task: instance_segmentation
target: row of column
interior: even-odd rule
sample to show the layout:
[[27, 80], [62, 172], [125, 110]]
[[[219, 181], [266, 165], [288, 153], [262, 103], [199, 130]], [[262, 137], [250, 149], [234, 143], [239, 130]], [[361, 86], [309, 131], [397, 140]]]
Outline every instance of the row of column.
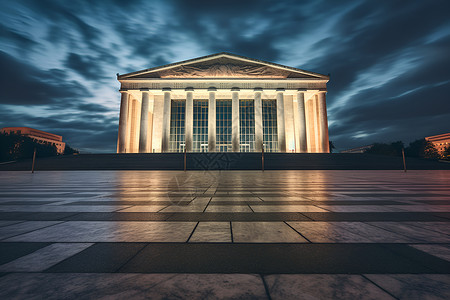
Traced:
[[[320, 143], [321, 152], [329, 152], [328, 131], [325, 91], [317, 93], [317, 100], [313, 104], [313, 114], [308, 114], [310, 120], [307, 120], [305, 104], [305, 91], [299, 91], [297, 95], [299, 127], [295, 135], [302, 153], [308, 152], [308, 139], [310, 144], [314, 143], [316, 152]], [[208, 152], [216, 152], [216, 88], [211, 88], [207, 90], [209, 94], [208, 107]], [[128, 91], [121, 91], [121, 101], [119, 127], [118, 153], [126, 153], [129, 96]], [[171, 104], [171, 89], [163, 89], [164, 95], [163, 108], [161, 152], [169, 152]], [[276, 93], [278, 146], [279, 152], [286, 152], [285, 118], [284, 103], [284, 89], [278, 89]], [[148, 90], [142, 89], [142, 97], [139, 142], [139, 153], [148, 152], [147, 147], [148, 130], [149, 94]], [[262, 90], [257, 87], [254, 91], [255, 123], [255, 150], [261, 153], [263, 142]], [[239, 89], [234, 87], [231, 91], [232, 97], [232, 152], [240, 152]], [[185, 147], [187, 152], [191, 152], [193, 144], [193, 88], [186, 88], [185, 135]], [[307, 125], [314, 128], [314, 137], [307, 135]]]

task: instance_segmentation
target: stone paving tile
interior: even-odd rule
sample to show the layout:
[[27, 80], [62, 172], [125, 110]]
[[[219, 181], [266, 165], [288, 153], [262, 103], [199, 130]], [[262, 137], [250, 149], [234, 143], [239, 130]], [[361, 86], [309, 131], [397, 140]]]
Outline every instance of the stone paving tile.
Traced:
[[0, 272], [41, 272], [59, 262], [74, 255], [92, 245], [92, 243], [55, 243], [40, 249], [32, 253], [2, 265], [0, 265]]
[[440, 299], [444, 300], [449, 299], [450, 291], [450, 275], [428, 274], [413, 275], [409, 274], [395, 274], [389, 275], [371, 274], [369, 275], [365, 275], [367, 278], [398, 299], [409, 299], [413, 300], [432, 299]]
[[297, 243], [308, 242], [306, 240], [291, 228], [282, 222], [232, 222], [233, 241], [237, 243]]
[[80, 298], [87, 299], [268, 299], [260, 276], [241, 274], [49, 274], [37, 273], [35, 274], [9, 274], [0, 278], [0, 297], [4, 299], [14, 298], [19, 299], [32, 299], [36, 298], [47, 299], [76, 299]]
[[195, 205], [189, 206], [185, 206], [171, 205], [159, 211], [161, 212], [167, 213], [174, 212], [202, 212], [205, 210], [206, 206], [206, 204], [204, 205], [199, 205], [193, 206]]
[[316, 274], [292, 274], [288, 275], [285, 274], [281, 275], [270, 275], [264, 276], [272, 300], [282, 299], [284, 300], [295, 299], [396, 299], [365, 278], [359, 275], [338, 275]]
[[310, 205], [281, 205], [277, 206], [275, 205], [267, 206], [251, 205], [253, 211], [258, 212], [256, 213], [263, 212], [325, 212], [328, 210], [320, 208], [318, 206]]
[[105, 206], [107, 205], [99, 206], [101, 205], [96, 206], [90, 205], [92, 206], [84, 206], [76, 205], [78, 206], [60, 205], [51, 206], [47, 205], [38, 206], [20, 205], [5, 205], [0, 207], [0, 211], [3, 212], [111, 212], [127, 208], [130, 206], [121, 205]]
[[446, 222], [405, 222], [402, 224], [407, 224], [405, 225], [409, 226], [417, 227], [432, 231], [438, 232], [446, 235], [450, 235], [450, 223]]
[[332, 224], [338, 228], [342, 228], [349, 231], [368, 238], [371, 242], [382, 243], [399, 243], [418, 242], [418, 240], [410, 237], [401, 235], [367, 224], [360, 222], [335, 222]]
[[63, 219], [65, 221], [164, 221], [168, 219], [173, 213], [161, 213], [139, 212], [124, 212], [102, 213], [91, 213], [80, 213], [73, 215], [71, 215]]
[[125, 221], [111, 222], [85, 221], [70, 221], [58, 225], [24, 234], [8, 239], [8, 241], [35, 242], [110, 242], [186, 242], [196, 224], [195, 222], [129, 222]]
[[403, 212], [391, 212], [387, 213], [373, 212], [363, 212], [355, 213], [357, 212], [340, 213], [326, 212], [328, 213], [312, 212], [302, 212], [302, 214], [312, 220], [317, 221], [385, 221], [443, 221], [445, 217], [450, 218], [450, 214], [446, 213], [441, 214], [437, 213], [429, 214], [431, 213]]
[[61, 220], [68, 217], [80, 214], [79, 212], [51, 212], [53, 213], [45, 212], [0, 212], [0, 219], [5, 220], [16, 220], [14, 221], [20, 220], [25, 221], [23, 220], [30, 221], [50, 221]]
[[190, 242], [228, 242], [228, 243], [232, 242], [231, 231], [231, 226], [230, 222], [199, 222], [199, 223], [189, 241]]
[[329, 211], [336, 212], [398, 212], [405, 211], [399, 208], [394, 208], [389, 206], [377, 205], [378, 206], [370, 205], [320, 205], [316, 205], [319, 207]]
[[142, 243], [97, 243], [88, 248], [47, 269], [46, 272], [53, 273], [61, 272], [62, 273], [88, 273], [92, 272], [99, 273], [107, 273], [116, 272], [126, 263], [144, 248], [148, 244]]
[[205, 211], [206, 212], [248, 212], [252, 212], [252, 209], [247, 205], [242, 205], [226, 206], [208, 205], [208, 206]]
[[227, 212], [216, 213], [210, 212], [203, 213], [173, 213], [167, 220], [174, 221], [231, 221], [250, 222], [261, 221], [272, 222], [289, 220], [302, 221], [309, 221], [310, 219], [306, 217], [299, 213], [265, 213], [241, 212], [237, 213]]
[[450, 236], [448, 235], [421, 228], [400, 222], [369, 222], [368, 224], [402, 235], [416, 239], [419, 241], [427, 242], [442, 243], [450, 243]]
[[49, 243], [12, 243], [10, 242], [6, 243], [0, 242], [0, 265], [7, 263], [14, 260], [27, 255], [37, 250], [49, 245]]
[[[118, 270], [119, 272], [158, 273], [164, 272], [179, 273], [245, 273], [268, 274], [358, 274], [395, 274], [399, 273], [408, 274], [432, 273], [447, 274], [450, 263], [446, 261], [403, 244], [342, 244], [332, 243], [322, 244], [300, 243], [258, 243], [254, 244], [246, 243], [151, 243]], [[88, 263], [81, 260], [77, 264], [84, 265]]]
[[450, 205], [432, 205], [434, 206], [428, 205], [410, 205], [406, 206], [394, 205], [389, 205], [388, 207], [396, 209], [400, 209], [405, 211], [424, 212], [450, 212]]
[[449, 244], [445, 245], [431, 244], [413, 244], [415, 245], [410, 245], [410, 246], [427, 253], [449, 261], [450, 261], [450, 246]]
[[366, 236], [360, 235], [349, 231], [343, 228], [335, 226], [335, 224], [330, 222], [289, 222], [287, 223], [304, 236], [305, 238], [314, 243], [333, 243], [331, 242], [340, 243], [367, 243], [372, 241]]
[[167, 205], [142, 205], [138, 206], [134, 206], [119, 210], [117, 211], [120, 212], [157, 212], [167, 207]]
[[16, 221], [0, 221], [0, 227], [7, 226], [14, 224], [20, 223], [25, 221], [21, 220], [18, 220]]
[[0, 200], [0, 206], [3, 205], [41, 205], [54, 203], [57, 201], [43, 201], [39, 200], [23, 201], [4, 201]]
[[40, 229], [41, 228], [52, 226], [62, 222], [56, 221], [26, 221], [28, 222], [24, 222], [2, 227], [0, 229], [0, 240], [19, 235], [25, 233]]

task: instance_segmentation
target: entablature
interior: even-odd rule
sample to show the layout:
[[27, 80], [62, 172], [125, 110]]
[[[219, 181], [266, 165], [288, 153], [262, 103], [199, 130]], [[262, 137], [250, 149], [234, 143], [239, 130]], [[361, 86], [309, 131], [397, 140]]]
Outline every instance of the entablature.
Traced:
[[326, 87], [328, 80], [308, 79], [297, 80], [285, 79], [283, 80], [277, 79], [239, 80], [210, 80], [203, 79], [199, 80], [194, 79], [184, 80], [166, 80], [159, 79], [155, 80], [151, 80], [147, 79], [143, 80], [120, 80], [121, 84], [121, 89], [139, 89], [146, 88], [152, 90], [159, 90], [167, 88], [174, 89], [184, 89], [188, 88], [199, 89], [206, 89], [210, 88], [223, 89], [230, 89], [236, 87], [240, 89], [253, 89], [257, 88], [268, 89], [279, 89], [281, 88], [286, 90], [309, 89], [322, 89]]

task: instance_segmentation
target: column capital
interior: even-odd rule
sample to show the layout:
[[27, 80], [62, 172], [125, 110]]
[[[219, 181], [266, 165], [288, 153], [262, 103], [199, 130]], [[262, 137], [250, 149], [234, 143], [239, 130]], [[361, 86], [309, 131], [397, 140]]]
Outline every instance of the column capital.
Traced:
[[263, 90], [263, 88], [257, 87], [255, 89], [254, 87], [254, 92], [262, 92]]
[[120, 89], [119, 92], [122, 93], [128, 93], [129, 90], [127, 89]]
[[186, 92], [190, 92], [188, 91], [193, 92], [194, 90], [194, 88], [192, 87], [186, 87], [185, 90]]
[[296, 91], [298, 92], [302, 92], [303, 93], [307, 91], [307, 89], [305, 88], [300, 88]]
[[161, 89], [163, 90], [161, 91], [166, 92], [171, 92], [171, 88], [167, 87], [165, 87]]
[[327, 93], [327, 89], [319, 89], [317, 93]]
[[208, 90], [210, 92], [216, 92], [217, 90], [217, 88], [213, 87], [209, 87]]
[[236, 92], [240, 91], [240, 88], [236, 87], [232, 87], [231, 90], [231, 91], [235, 91]]

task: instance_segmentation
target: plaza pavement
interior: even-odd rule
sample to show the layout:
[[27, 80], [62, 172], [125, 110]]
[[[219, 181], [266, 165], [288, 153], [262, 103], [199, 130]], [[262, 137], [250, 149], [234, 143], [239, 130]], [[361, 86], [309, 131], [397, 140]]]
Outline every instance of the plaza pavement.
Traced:
[[82, 171], [0, 172], [0, 299], [6, 299], [122, 299], [126, 298], [203, 299], [450, 299], [450, 170], [430, 171], [238, 171]]

